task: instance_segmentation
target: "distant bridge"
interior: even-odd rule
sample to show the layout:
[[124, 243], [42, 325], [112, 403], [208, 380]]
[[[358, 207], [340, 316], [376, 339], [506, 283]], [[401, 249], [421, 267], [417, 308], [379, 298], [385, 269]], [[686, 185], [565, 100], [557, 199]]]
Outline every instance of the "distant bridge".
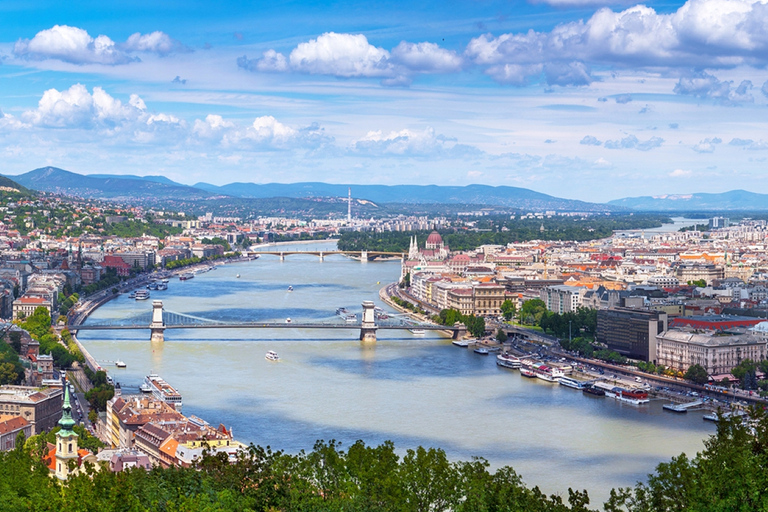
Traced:
[[340, 250], [320, 251], [291, 251], [277, 250], [273, 251], [259, 250], [248, 252], [249, 255], [263, 254], [279, 256], [281, 261], [287, 256], [294, 255], [311, 255], [316, 256], [322, 261], [326, 256], [338, 254], [353, 257], [358, 257], [363, 262], [373, 260], [385, 256], [405, 257], [405, 253], [401, 252], [375, 251], [344, 251]]
[[363, 301], [362, 321], [346, 322], [341, 319], [336, 322], [293, 322], [288, 319], [283, 322], [272, 322], [256, 321], [234, 322], [215, 320], [187, 314], [164, 311], [162, 301], [154, 299], [152, 311], [124, 319], [118, 319], [89, 324], [74, 324], [66, 326], [70, 331], [91, 330], [137, 330], [150, 329], [152, 341], [164, 341], [164, 330], [171, 329], [342, 329], [360, 330], [360, 340], [366, 342], [375, 342], [377, 330], [410, 330], [453, 331], [453, 338], [458, 338], [466, 334], [466, 327], [461, 324], [446, 326], [400, 319], [395, 319], [376, 322], [374, 312], [374, 303], [370, 301]]

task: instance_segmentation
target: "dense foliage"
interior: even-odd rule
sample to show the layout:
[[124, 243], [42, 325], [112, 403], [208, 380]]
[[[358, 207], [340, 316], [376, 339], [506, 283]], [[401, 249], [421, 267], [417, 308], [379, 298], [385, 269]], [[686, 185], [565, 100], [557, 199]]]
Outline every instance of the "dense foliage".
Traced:
[[[668, 220], [662, 216], [625, 215], [619, 216], [562, 217], [522, 219], [513, 220], [508, 217], [498, 217], [485, 219], [473, 226], [457, 227], [440, 231], [444, 243], [455, 251], [466, 251], [473, 250], [482, 245], [505, 245], [509, 243], [533, 240], [563, 240], [584, 241], [605, 238], [611, 235], [614, 230], [641, 229], [660, 226], [662, 222]], [[421, 248], [423, 248], [430, 230], [401, 232], [347, 232], [342, 234], [337, 246], [341, 250], [369, 250], [393, 252], [408, 252], [411, 237], [416, 235]]]
[[10, 343], [6, 342], [6, 340], [0, 341], [0, 385], [11, 384], [20, 384], [24, 377], [24, 369], [19, 360], [20, 343], [15, 349], [13, 341], [9, 339]]
[[550, 311], [544, 311], [541, 316], [537, 324], [540, 327], [546, 332], [558, 337], [570, 337], [583, 335], [594, 338], [597, 327], [597, 310], [589, 308], [579, 308], [574, 312], [568, 312], [560, 314]]
[[442, 309], [439, 314], [433, 317], [433, 321], [442, 325], [451, 326], [458, 322], [463, 324], [467, 327], [467, 331], [473, 336], [477, 338], [483, 337], [485, 333], [485, 320], [482, 316], [468, 315], [464, 315], [459, 311], [455, 309]]
[[106, 372], [101, 370], [94, 373], [88, 366], [84, 366], [83, 370], [89, 380], [94, 385], [91, 389], [85, 393], [85, 397], [93, 410], [102, 412], [106, 410], [106, 404], [114, 395], [115, 389], [113, 385], [108, 382]]
[[87, 295], [90, 295], [98, 291], [112, 287], [118, 284], [122, 280], [117, 274], [116, 269], [112, 268], [107, 268], [104, 274], [99, 281], [95, 282], [83, 287], [82, 291]]
[[[419, 447], [399, 457], [390, 441], [374, 448], [359, 441], [344, 451], [337, 442], [319, 442], [312, 451], [292, 455], [252, 446], [236, 462], [230, 463], [225, 456], [205, 456], [195, 468], [133, 469], [117, 474], [106, 471], [75, 476], [63, 484], [50, 476], [41, 459], [43, 448], [39, 443], [17, 443], [17, 449], [0, 453], [0, 499], [4, 510], [51, 511], [55, 510], [110, 511], [311, 511], [466, 512], [591, 511], [588, 492], [568, 489], [567, 500], [526, 486], [519, 475], [509, 466], [491, 472], [485, 459], [452, 463], [441, 449]], [[749, 424], [738, 418], [721, 418], [715, 434], [705, 441], [703, 450], [692, 457], [682, 454], [658, 465], [647, 481], [632, 488], [614, 489], [604, 507], [605, 512], [702, 511], [749, 512], [768, 510], [768, 418], [763, 410], [752, 410]]]
[[76, 356], [72, 354], [69, 350], [59, 343], [59, 338], [54, 332], [51, 325], [51, 315], [45, 307], [38, 307], [30, 316], [21, 323], [21, 327], [29, 332], [30, 336], [39, 343], [39, 350], [40, 354], [51, 354], [55, 367], [64, 368], [69, 367], [76, 360]]
[[684, 378], [696, 384], [701, 385], [708, 383], [708, 376], [707, 372], [705, 368], [698, 364], [694, 364], [688, 368], [684, 375]]
[[626, 364], [628, 359], [617, 352], [595, 346], [589, 339], [582, 337], [576, 337], [571, 340], [565, 339], [560, 339], [559, 344], [566, 350], [575, 352], [584, 357], [597, 359], [616, 364]]

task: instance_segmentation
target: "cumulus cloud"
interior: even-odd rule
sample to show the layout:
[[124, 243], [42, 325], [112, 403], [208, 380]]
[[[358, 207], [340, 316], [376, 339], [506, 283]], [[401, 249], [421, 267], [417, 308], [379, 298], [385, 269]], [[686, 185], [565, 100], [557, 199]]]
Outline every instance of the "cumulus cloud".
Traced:
[[80, 65], [91, 64], [120, 65], [139, 60], [136, 56], [130, 54], [134, 52], [154, 53], [160, 55], [166, 55], [175, 51], [188, 51], [185, 47], [162, 32], [158, 31], [144, 35], [137, 33], [131, 35], [125, 43], [117, 44], [106, 35], [100, 35], [94, 38], [83, 29], [66, 25], [55, 25], [54, 27], [39, 32], [31, 39], [23, 39], [14, 44], [13, 54], [18, 57], [33, 60], [53, 59]]
[[717, 137], [712, 138], [706, 138], [702, 140], [693, 147], [693, 151], [700, 153], [713, 153], [715, 149], [716, 145], [721, 144], [722, 140]]
[[94, 87], [92, 95], [83, 84], [75, 84], [67, 90], [61, 91], [54, 89], [46, 90], [39, 101], [37, 109], [25, 112], [22, 117], [27, 122], [36, 126], [55, 128], [91, 128], [95, 127], [114, 128], [137, 120], [146, 115], [146, 107], [142, 99], [135, 95], [131, 96], [129, 103], [124, 104], [107, 93], [100, 87]]
[[428, 42], [412, 43], [403, 41], [391, 51], [372, 45], [365, 35], [329, 32], [309, 41], [298, 44], [287, 56], [272, 49], [263, 52], [260, 58], [252, 59], [244, 56], [237, 59], [238, 66], [251, 71], [266, 72], [294, 72], [327, 75], [343, 78], [380, 78], [384, 85], [408, 85], [416, 74], [457, 72], [463, 67], [463, 58], [455, 52], [442, 48], [436, 44]]
[[688, 170], [678, 169], [676, 169], [667, 174], [671, 177], [677, 177], [681, 178], [685, 177], [689, 177], [692, 175], [692, 171]]
[[722, 103], [731, 104], [750, 102], [754, 102], [754, 97], [750, 92], [753, 87], [752, 81], [746, 80], [742, 81], [735, 89], [732, 81], [721, 81], [711, 74], [704, 72], [698, 72], [680, 78], [674, 89], [675, 94], [687, 95], [716, 100]]
[[166, 55], [177, 52], [185, 51], [189, 51], [189, 49], [163, 32], [156, 31], [148, 34], [134, 33], [120, 46], [125, 50], [131, 52], [148, 52], [160, 55]]
[[636, 149], [642, 151], [647, 151], [659, 147], [663, 144], [664, 140], [659, 137], [652, 137], [645, 141], [640, 141], [635, 135], [630, 135], [619, 140], [609, 140], [604, 143], [604, 147], [608, 149]]
[[[768, 7], [760, 0], [689, 0], [676, 11], [668, 14], [661, 14], [644, 5], [636, 5], [618, 12], [602, 7], [590, 19], [561, 24], [548, 32], [509, 33], [496, 36], [485, 34], [471, 40], [464, 54], [475, 64], [489, 67], [494, 78], [515, 75], [499, 73], [507, 66], [536, 70], [536, 66], [555, 63], [575, 65], [587, 63], [605, 65], [689, 68], [693, 66], [712, 68], [729, 68], [744, 64], [759, 66], [768, 65], [768, 39], [765, 35], [768, 24]], [[507, 83], [524, 83], [524, 81], [507, 79]]]
[[385, 155], [396, 156], [435, 157], [470, 157], [480, 155], [481, 151], [471, 146], [458, 144], [456, 139], [436, 134], [433, 128], [429, 127], [422, 131], [417, 131], [406, 129], [386, 134], [381, 131], [370, 131], [362, 138], [353, 142], [350, 149], [351, 153], [369, 156], [381, 156]]
[[585, 145], [591, 145], [598, 146], [602, 144], [602, 142], [595, 137], [594, 136], [586, 135], [580, 142], [580, 144]]
[[743, 148], [749, 150], [764, 150], [768, 149], [768, 143], [762, 140], [757, 141], [750, 139], [733, 138], [729, 143], [729, 145]]

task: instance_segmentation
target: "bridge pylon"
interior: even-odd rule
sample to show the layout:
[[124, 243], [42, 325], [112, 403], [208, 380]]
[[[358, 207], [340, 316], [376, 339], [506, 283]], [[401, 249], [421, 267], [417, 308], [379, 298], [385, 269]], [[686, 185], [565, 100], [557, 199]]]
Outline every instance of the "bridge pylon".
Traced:
[[364, 250], [365, 251], [361, 251], [361, 263], [367, 263], [368, 261], [368, 251]]
[[150, 342], [160, 341], [160, 342], [164, 341], [164, 336], [165, 326], [163, 318], [163, 304], [161, 300], [153, 300], [152, 320], [150, 324], [151, 335]]
[[374, 306], [375, 308], [374, 301], [363, 301], [362, 306], [363, 307], [361, 328], [360, 335], [360, 341], [364, 343], [376, 343], [376, 335], [377, 327], [375, 323]]

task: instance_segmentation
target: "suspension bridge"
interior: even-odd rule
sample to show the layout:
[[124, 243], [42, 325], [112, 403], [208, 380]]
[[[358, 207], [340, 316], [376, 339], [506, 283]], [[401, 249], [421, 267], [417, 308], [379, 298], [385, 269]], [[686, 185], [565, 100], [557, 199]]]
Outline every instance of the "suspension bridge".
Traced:
[[164, 341], [164, 331], [170, 329], [340, 329], [360, 331], [359, 339], [364, 342], [375, 342], [377, 330], [393, 330], [452, 331], [454, 340], [466, 334], [466, 328], [462, 323], [451, 326], [444, 326], [401, 318], [376, 319], [373, 301], [366, 301], [362, 303], [363, 310], [360, 321], [348, 322], [343, 320], [319, 322], [292, 321], [288, 319], [282, 322], [266, 321], [226, 321], [164, 310], [162, 301], [154, 299], [151, 311], [123, 319], [113, 319], [85, 324], [73, 324], [66, 326], [70, 331], [101, 330], [150, 330], [150, 340], [155, 341]]
[[316, 256], [322, 261], [326, 256], [333, 255], [344, 255], [349, 257], [358, 258], [363, 262], [374, 260], [378, 258], [387, 256], [404, 258], [406, 253], [398, 252], [376, 251], [343, 251], [339, 250], [319, 251], [279, 251], [258, 250], [247, 253], [250, 255], [271, 255], [278, 256], [282, 262], [287, 256], [296, 255], [311, 255]]

